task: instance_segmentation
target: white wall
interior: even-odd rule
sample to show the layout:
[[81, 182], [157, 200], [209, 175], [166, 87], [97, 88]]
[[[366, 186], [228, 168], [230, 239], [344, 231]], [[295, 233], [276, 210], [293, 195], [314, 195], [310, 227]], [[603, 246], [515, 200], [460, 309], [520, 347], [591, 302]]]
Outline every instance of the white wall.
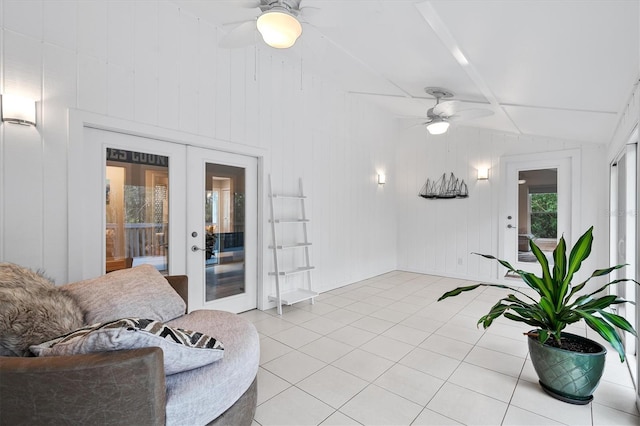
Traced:
[[298, 177], [303, 177], [310, 202], [312, 261], [317, 268], [313, 282], [323, 291], [395, 269], [395, 211], [392, 187], [380, 187], [374, 182], [379, 169], [393, 176], [395, 123], [380, 111], [349, 96], [334, 87], [330, 82], [300, 71], [300, 63], [266, 47], [227, 50], [216, 48], [220, 30], [182, 11], [166, 0], [118, 1], [0, 0], [0, 92], [33, 97], [38, 101], [38, 128], [2, 124], [0, 128], [0, 260], [43, 269], [59, 283], [67, 281], [68, 237], [75, 224], [67, 224], [67, 173], [70, 159], [67, 148], [67, 110], [73, 108], [214, 139], [266, 149], [270, 153], [265, 169], [273, 174], [274, 187], [280, 191], [295, 190]]
[[[590, 225], [594, 225], [594, 249], [592, 257], [583, 267], [583, 271], [608, 266], [608, 181], [605, 145], [580, 143], [546, 138], [505, 134], [467, 127], [453, 127], [443, 136], [430, 136], [422, 127], [407, 130], [398, 144], [397, 163], [398, 182], [396, 187], [398, 212], [398, 269], [478, 280], [496, 281], [498, 264], [474, 255], [470, 252], [499, 255], [498, 224], [503, 223], [500, 210], [501, 182], [500, 157], [505, 156], [580, 148], [582, 169], [580, 183], [582, 190], [579, 228], [583, 233]], [[427, 178], [435, 178], [451, 171], [469, 185], [470, 198], [450, 200], [425, 200], [417, 194]], [[477, 181], [477, 168], [481, 166], [490, 167], [490, 180]]]

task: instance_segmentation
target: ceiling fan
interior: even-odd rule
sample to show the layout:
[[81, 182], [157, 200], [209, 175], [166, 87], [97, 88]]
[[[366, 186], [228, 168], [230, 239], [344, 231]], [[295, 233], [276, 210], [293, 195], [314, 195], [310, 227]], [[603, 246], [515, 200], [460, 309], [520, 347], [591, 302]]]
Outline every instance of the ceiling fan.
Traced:
[[445, 89], [437, 87], [427, 87], [423, 90], [428, 94], [436, 98], [436, 104], [427, 111], [427, 121], [420, 124], [425, 125], [430, 134], [436, 135], [445, 133], [449, 129], [450, 122], [468, 120], [492, 115], [495, 113], [489, 109], [479, 108], [467, 108], [462, 102], [453, 100], [441, 102], [442, 98], [450, 98], [454, 96], [453, 93]]
[[300, 7], [301, 0], [250, 0], [237, 3], [242, 7], [256, 10], [256, 18], [242, 22], [231, 30], [220, 42], [219, 46], [228, 48], [243, 47], [253, 43], [256, 29], [261, 35], [266, 44], [272, 47], [282, 49], [292, 47], [302, 32], [301, 22], [306, 22], [304, 19], [310, 10], [316, 8]]

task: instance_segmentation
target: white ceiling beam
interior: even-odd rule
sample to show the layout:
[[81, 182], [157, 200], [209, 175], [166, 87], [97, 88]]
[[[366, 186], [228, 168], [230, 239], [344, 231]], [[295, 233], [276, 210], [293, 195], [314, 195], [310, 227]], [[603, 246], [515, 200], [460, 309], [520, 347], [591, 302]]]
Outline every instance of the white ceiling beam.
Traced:
[[464, 54], [454, 37], [429, 0], [424, 2], [414, 4], [419, 12], [464, 71], [474, 83], [478, 89], [500, 115], [507, 119], [519, 133], [523, 133], [506, 111], [502, 107], [480, 74]]

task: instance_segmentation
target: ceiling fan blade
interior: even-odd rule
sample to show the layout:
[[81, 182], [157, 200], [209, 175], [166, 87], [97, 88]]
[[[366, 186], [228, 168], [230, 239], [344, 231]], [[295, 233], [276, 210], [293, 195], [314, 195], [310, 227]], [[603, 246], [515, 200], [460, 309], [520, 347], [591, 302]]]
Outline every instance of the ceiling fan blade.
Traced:
[[448, 118], [449, 121], [455, 121], [470, 120], [490, 116], [494, 114], [494, 112], [488, 109], [474, 108], [476, 109], [468, 109], [460, 111], [449, 117]]
[[322, 9], [312, 6], [304, 6], [299, 9], [300, 16], [301, 15], [303, 15], [308, 18], [310, 17], [313, 18], [313, 16], [320, 12], [321, 12]]
[[451, 100], [453, 101], [444, 101], [433, 107], [433, 112], [435, 115], [447, 117], [455, 115], [460, 109], [461, 103], [458, 101]]
[[429, 121], [425, 122], [422, 122], [414, 124], [408, 127], [407, 128], [407, 129], [411, 129], [420, 126], [425, 126], [431, 122]]
[[260, 7], [262, 1], [258, 0], [234, 0], [233, 3], [234, 7], [247, 8], [256, 8]]
[[410, 129], [419, 126], [423, 126], [428, 124], [432, 121], [428, 118], [426, 122], [424, 118], [408, 117], [403, 117], [397, 119], [401, 120], [399, 122], [401, 126], [401, 128], [406, 129]]
[[255, 21], [251, 20], [242, 23], [234, 28], [226, 35], [222, 37], [218, 45], [223, 48], [239, 48], [248, 46], [254, 43], [257, 30]]
[[299, 17], [301, 21], [312, 25], [316, 27], [327, 27], [335, 25], [335, 19], [331, 19], [327, 12], [323, 9], [311, 6], [300, 7]]

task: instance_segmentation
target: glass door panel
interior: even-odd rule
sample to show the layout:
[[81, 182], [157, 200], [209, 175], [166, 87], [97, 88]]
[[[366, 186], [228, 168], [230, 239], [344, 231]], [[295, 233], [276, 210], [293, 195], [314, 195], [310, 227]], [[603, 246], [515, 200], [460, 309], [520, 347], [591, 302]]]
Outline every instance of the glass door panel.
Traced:
[[244, 247], [245, 221], [244, 201], [245, 187], [245, 168], [207, 162], [205, 168], [205, 180], [204, 184], [205, 192], [204, 230], [206, 237], [204, 262], [205, 274], [205, 302], [245, 293], [245, 251]]
[[551, 264], [553, 264], [552, 254], [557, 244], [558, 238], [558, 196], [557, 167], [548, 169], [522, 170], [518, 171], [518, 231], [517, 258], [519, 262], [535, 263], [536, 259], [530, 248], [530, 239], [543, 251]]
[[106, 272], [127, 268], [142, 264], [151, 264], [164, 274], [168, 274], [169, 176], [169, 157], [155, 154], [107, 147], [106, 152], [105, 216], [106, 222], [105, 236]]

